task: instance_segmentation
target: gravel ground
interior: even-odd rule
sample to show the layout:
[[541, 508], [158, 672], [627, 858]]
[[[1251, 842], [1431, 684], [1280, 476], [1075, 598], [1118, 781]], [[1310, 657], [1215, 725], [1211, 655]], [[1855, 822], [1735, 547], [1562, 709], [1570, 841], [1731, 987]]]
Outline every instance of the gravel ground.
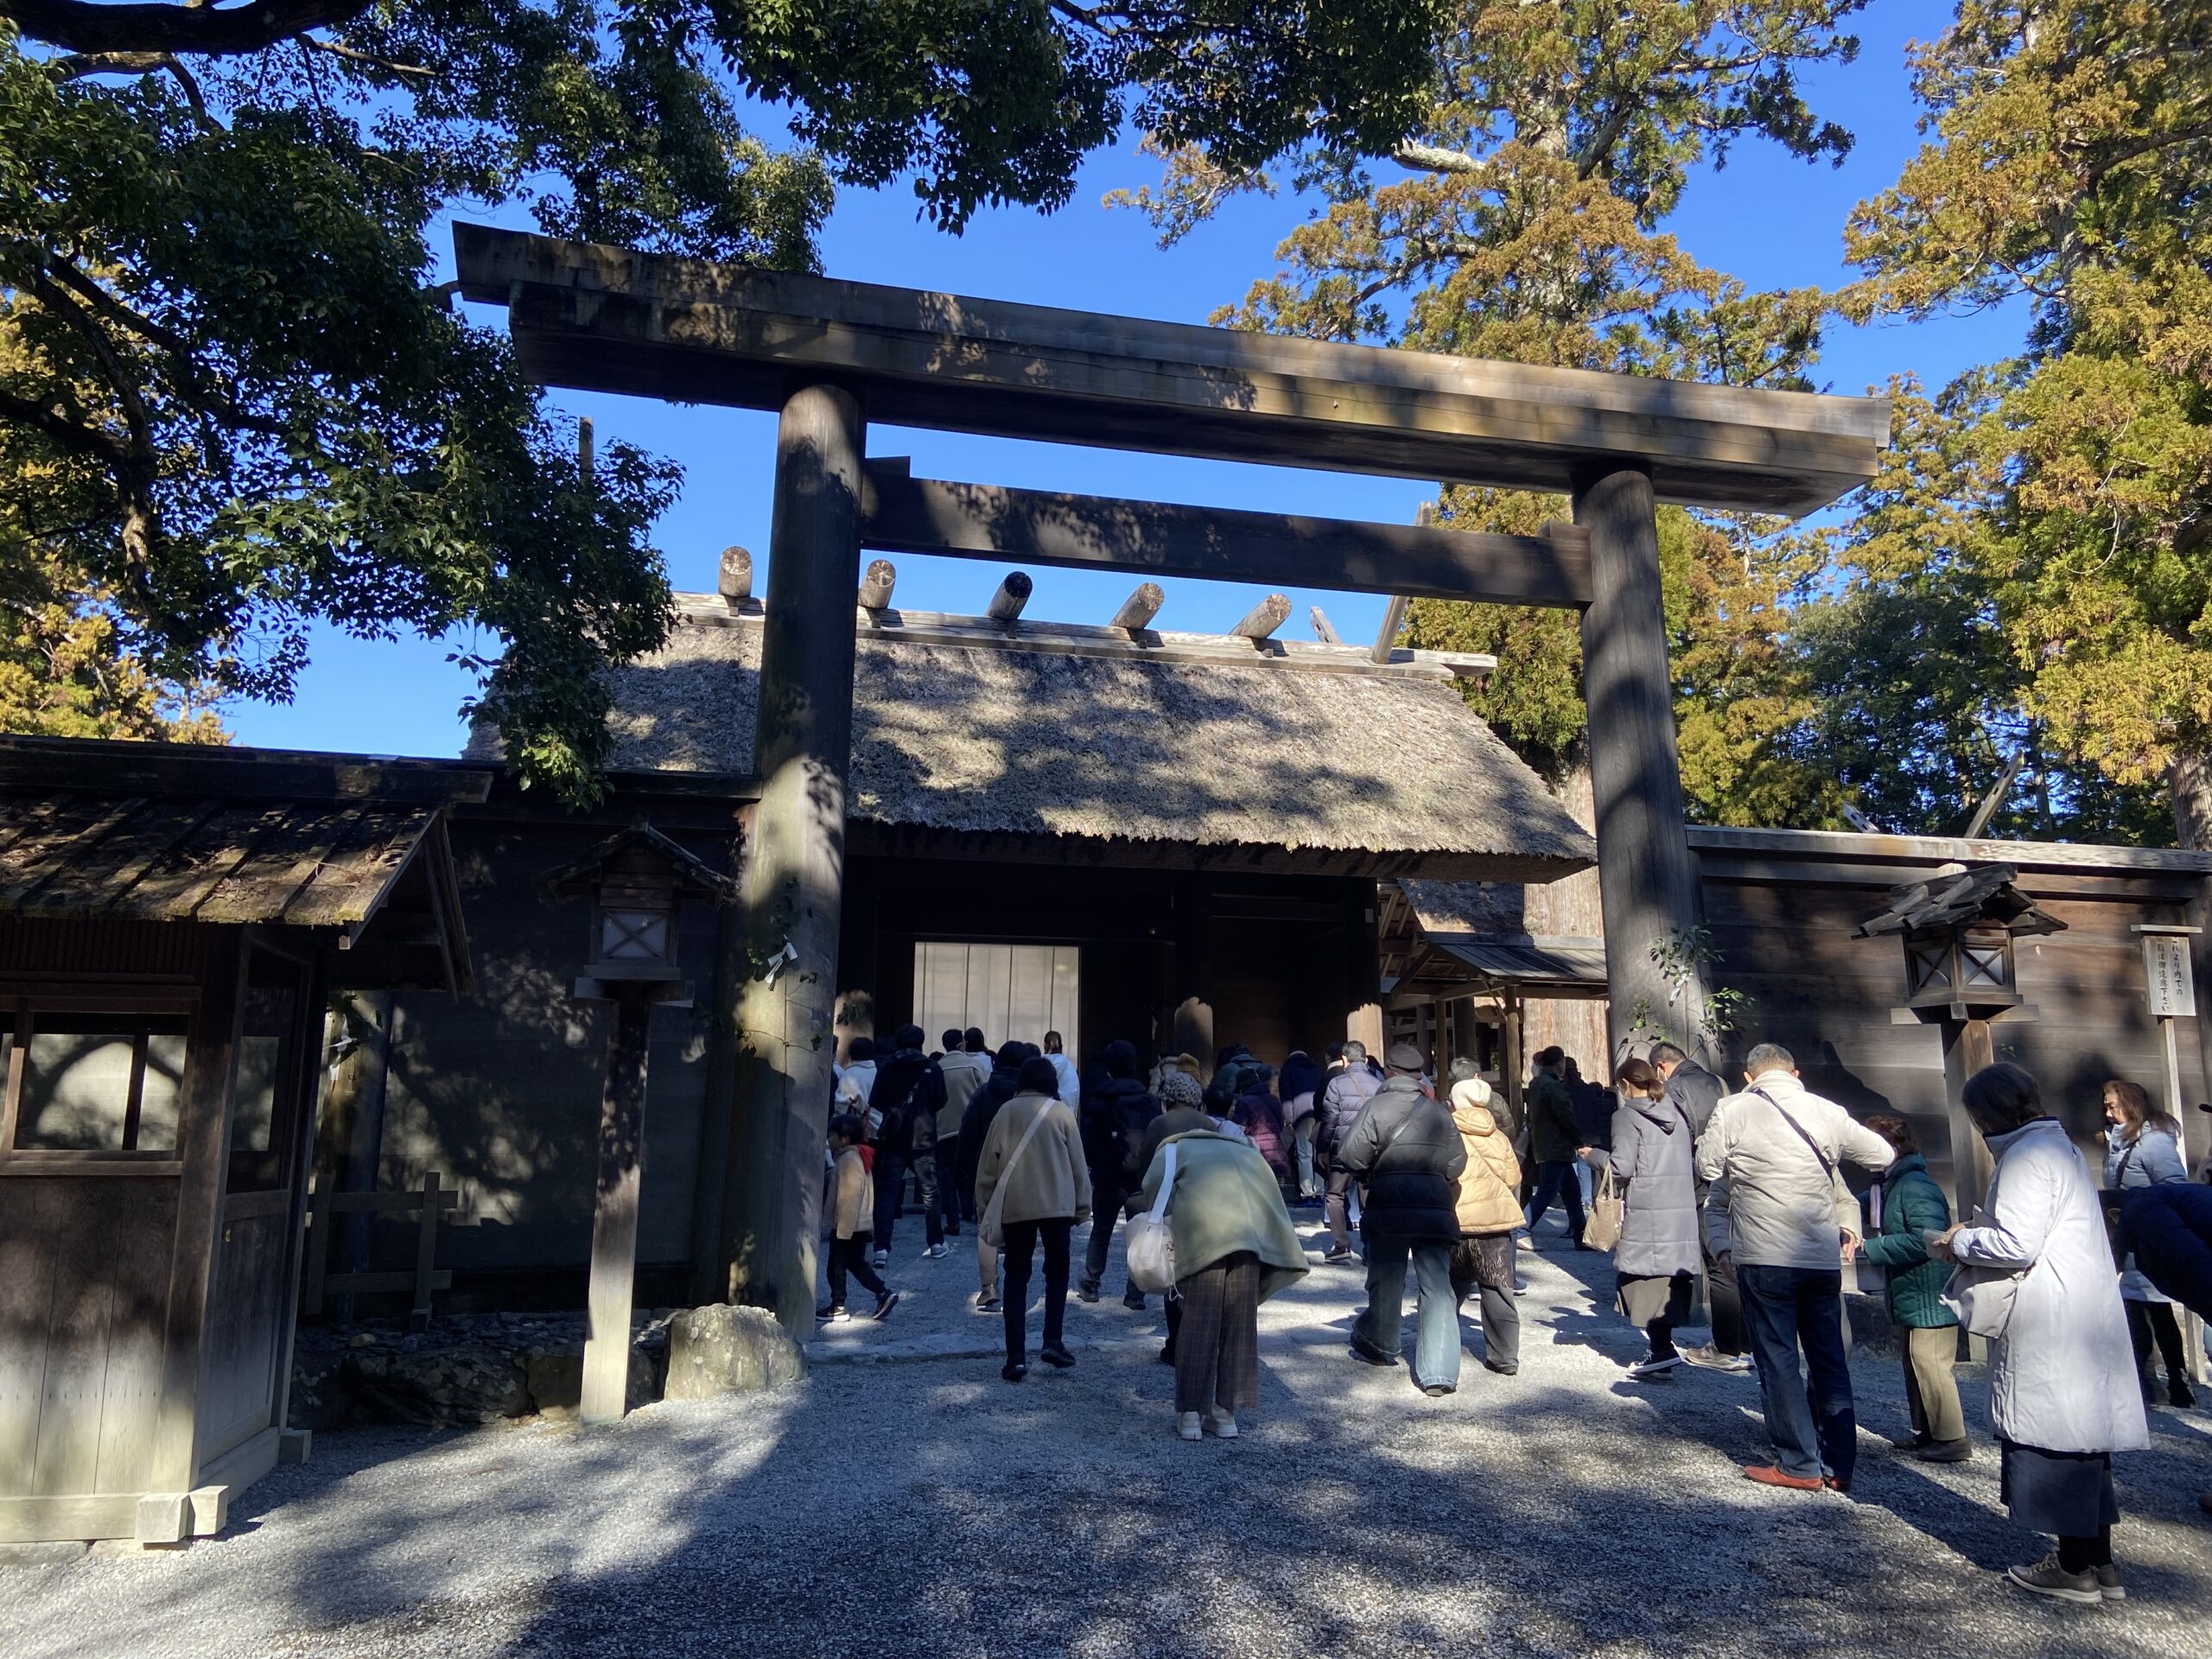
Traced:
[[[973, 1259], [899, 1262], [892, 1281], [913, 1292], [889, 1323], [836, 1331], [820, 1357], [821, 1362], [798, 1388], [764, 1398], [655, 1406], [594, 1432], [538, 1421], [478, 1432], [359, 1431], [319, 1438], [310, 1465], [276, 1471], [234, 1505], [232, 1531], [181, 1552], [112, 1553], [0, 1569], [0, 1651], [16, 1659], [70, 1656], [747, 1655], [747, 1659], [995, 1656], [1594, 1655], [1608, 1659], [1768, 1651], [1855, 1659], [1945, 1654], [2023, 1659], [2212, 1654], [2212, 1538], [2194, 1496], [2212, 1484], [2212, 1422], [2196, 1414], [2157, 1414], [2155, 1449], [2122, 1459], [2120, 1553], [2133, 1598], [2099, 1610], [2049, 1605], [1996, 1584], [1992, 1571], [2041, 1548], [2003, 1517], [1993, 1451], [1949, 1468], [1893, 1457], [1880, 1436], [1903, 1427], [1901, 1385], [1887, 1357], [1861, 1356], [1862, 1453], [1857, 1499], [1766, 1491], [1737, 1473], [1764, 1449], [1752, 1381], [1699, 1372], [1654, 1387], [1624, 1379], [1638, 1344], [1608, 1309], [1605, 1259], [1547, 1250], [1527, 1262], [1522, 1372], [1503, 1380], [1471, 1363], [1457, 1396], [1434, 1402], [1343, 1352], [1362, 1275], [1325, 1267], [1262, 1311], [1262, 1409], [1237, 1443], [1173, 1440], [1166, 1369], [1155, 1363], [1159, 1309], [1071, 1306], [1078, 1366], [1008, 1388], [974, 1351], [987, 1323], [964, 1310]], [[1969, 1414], [1985, 1421], [1985, 1389], [1974, 1382]]]

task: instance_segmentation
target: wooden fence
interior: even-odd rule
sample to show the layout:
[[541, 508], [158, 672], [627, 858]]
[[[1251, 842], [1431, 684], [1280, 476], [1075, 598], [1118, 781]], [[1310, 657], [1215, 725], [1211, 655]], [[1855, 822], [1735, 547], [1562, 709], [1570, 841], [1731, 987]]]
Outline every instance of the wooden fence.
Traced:
[[[410, 1327], [420, 1331], [429, 1322], [432, 1293], [451, 1288], [452, 1272], [435, 1267], [440, 1221], [458, 1221], [459, 1192], [442, 1185], [440, 1173], [433, 1170], [425, 1173], [422, 1187], [414, 1191], [346, 1192], [327, 1191], [319, 1179], [310, 1192], [307, 1212], [308, 1232], [300, 1312], [304, 1316], [320, 1316], [329, 1294], [411, 1292]], [[412, 1211], [418, 1216], [415, 1265], [411, 1270], [330, 1273], [334, 1216], [355, 1213], [398, 1214]]]

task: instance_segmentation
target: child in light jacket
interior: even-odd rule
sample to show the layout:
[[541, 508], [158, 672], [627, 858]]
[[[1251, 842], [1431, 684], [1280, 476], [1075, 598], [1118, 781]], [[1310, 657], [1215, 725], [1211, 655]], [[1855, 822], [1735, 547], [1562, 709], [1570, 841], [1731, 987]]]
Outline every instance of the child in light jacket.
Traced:
[[830, 1302], [818, 1311], [818, 1318], [830, 1322], [849, 1318], [845, 1304], [848, 1271], [877, 1299], [873, 1318], [886, 1319], [899, 1300], [899, 1293], [890, 1291], [871, 1262], [869, 1248], [874, 1205], [873, 1178], [860, 1119], [854, 1114], [834, 1116], [828, 1128], [828, 1147], [834, 1160], [832, 1232], [827, 1266]]

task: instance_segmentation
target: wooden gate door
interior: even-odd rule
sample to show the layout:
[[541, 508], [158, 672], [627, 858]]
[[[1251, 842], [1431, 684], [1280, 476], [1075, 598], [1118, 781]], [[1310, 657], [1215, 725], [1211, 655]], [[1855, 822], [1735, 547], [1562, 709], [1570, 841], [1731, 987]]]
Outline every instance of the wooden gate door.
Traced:
[[318, 976], [302, 960], [257, 944], [248, 950], [236, 1049], [226, 1188], [209, 1299], [200, 1397], [199, 1461], [204, 1471], [211, 1462], [280, 1428], [296, 1298], [307, 1146], [311, 1134], [321, 1017]]

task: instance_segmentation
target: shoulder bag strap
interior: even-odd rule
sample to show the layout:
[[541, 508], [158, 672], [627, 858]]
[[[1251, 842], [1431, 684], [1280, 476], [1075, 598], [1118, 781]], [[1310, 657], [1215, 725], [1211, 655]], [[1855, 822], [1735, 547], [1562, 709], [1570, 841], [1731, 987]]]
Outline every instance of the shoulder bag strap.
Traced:
[[1761, 1090], [1755, 1089], [1751, 1090], [1777, 1112], [1814, 1153], [1832, 1186], [1836, 1179], [1835, 1166], [1816, 1141], [1794, 1116], [1770, 1096]]
[[1005, 1196], [1011, 1176], [1040, 1128], [1051, 1106], [1049, 1102], [1035, 1114], [1000, 1173], [992, 1196], [991, 1209], [1002, 1214]]
[[1149, 1213], [1149, 1217], [1155, 1224], [1164, 1218], [1175, 1178], [1177, 1165], [1177, 1148], [1171, 1140], [1164, 1147], [1166, 1160], [1161, 1184]]

